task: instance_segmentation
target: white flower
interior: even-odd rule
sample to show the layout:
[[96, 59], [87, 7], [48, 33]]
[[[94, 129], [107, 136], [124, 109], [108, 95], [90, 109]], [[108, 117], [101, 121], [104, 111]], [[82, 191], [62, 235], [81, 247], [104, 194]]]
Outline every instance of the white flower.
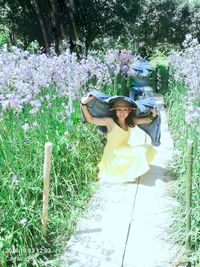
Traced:
[[33, 121], [33, 126], [36, 127], [38, 127], [38, 123], [35, 121], [34, 123]]
[[29, 129], [30, 128], [28, 123], [25, 123], [22, 127], [25, 132], [27, 132]]
[[36, 114], [39, 110], [39, 108], [34, 108], [30, 110], [29, 113], [32, 114]]

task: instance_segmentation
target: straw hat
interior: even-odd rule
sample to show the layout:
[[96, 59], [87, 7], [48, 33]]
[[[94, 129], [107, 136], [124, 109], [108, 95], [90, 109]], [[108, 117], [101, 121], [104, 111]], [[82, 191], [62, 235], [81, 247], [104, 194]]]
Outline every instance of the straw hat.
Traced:
[[117, 100], [115, 101], [114, 102], [114, 103], [111, 109], [109, 110], [113, 110], [123, 108], [128, 108], [135, 109], [137, 108], [133, 107], [133, 104], [125, 100]]

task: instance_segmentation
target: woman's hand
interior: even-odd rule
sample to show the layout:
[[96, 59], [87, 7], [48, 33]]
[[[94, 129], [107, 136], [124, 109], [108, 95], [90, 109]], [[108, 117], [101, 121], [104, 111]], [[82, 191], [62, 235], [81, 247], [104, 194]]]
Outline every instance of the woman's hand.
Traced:
[[85, 105], [89, 103], [93, 98], [94, 100], [94, 96], [87, 95], [83, 97], [82, 96], [80, 103], [81, 101], [81, 104]]
[[133, 119], [133, 123], [136, 125], [147, 124], [152, 123], [157, 116], [158, 115], [157, 112], [156, 108], [154, 105], [153, 109], [149, 109], [151, 110], [151, 114], [147, 117], [140, 118], [134, 117]]
[[152, 110], [151, 108], [151, 114], [153, 115], [151, 115], [154, 119], [157, 115], [157, 111], [155, 105]]

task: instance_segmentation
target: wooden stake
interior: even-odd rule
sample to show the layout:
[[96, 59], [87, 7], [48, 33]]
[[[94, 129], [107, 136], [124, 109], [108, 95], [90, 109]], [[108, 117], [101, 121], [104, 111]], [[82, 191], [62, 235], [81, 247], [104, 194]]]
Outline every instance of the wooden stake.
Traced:
[[42, 231], [43, 235], [46, 235], [47, 228], [48, 214], [48, 209], [49, 191], [49, 181], [50, 173], [51, 161], [52, 147], [52, 143], [48, 142], [49, 143], [45, 143], [45, 155], [43, 173], [44, 184], [43, 189], [43, 207], [41, 220], [42, 222]]
[[186, 249], [189, 250], [190, 250], [191, 246], [191, 232], [190, 234], [191, 228], [191, 209], [192, 191], [192, 159], [193, 141], [191, 140], [189, 140], [187, 146], [186, 165], [187, 163], [186, 174]]

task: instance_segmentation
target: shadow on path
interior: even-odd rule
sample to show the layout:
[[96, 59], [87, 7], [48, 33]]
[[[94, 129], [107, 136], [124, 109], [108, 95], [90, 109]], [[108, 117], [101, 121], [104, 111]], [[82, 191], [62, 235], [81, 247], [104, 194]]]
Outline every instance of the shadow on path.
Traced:
[[168, 175], [168, 170], [165, 168], [159, 166], [153, 165], [152, 166], [151, 164], [150, 169], [147, 173], [142, 176], [141, 177], [139, 183], [148, 186], [155, 186], [157, 180], [160, 180], [166, 183], [170, 182], [170, 177]]

